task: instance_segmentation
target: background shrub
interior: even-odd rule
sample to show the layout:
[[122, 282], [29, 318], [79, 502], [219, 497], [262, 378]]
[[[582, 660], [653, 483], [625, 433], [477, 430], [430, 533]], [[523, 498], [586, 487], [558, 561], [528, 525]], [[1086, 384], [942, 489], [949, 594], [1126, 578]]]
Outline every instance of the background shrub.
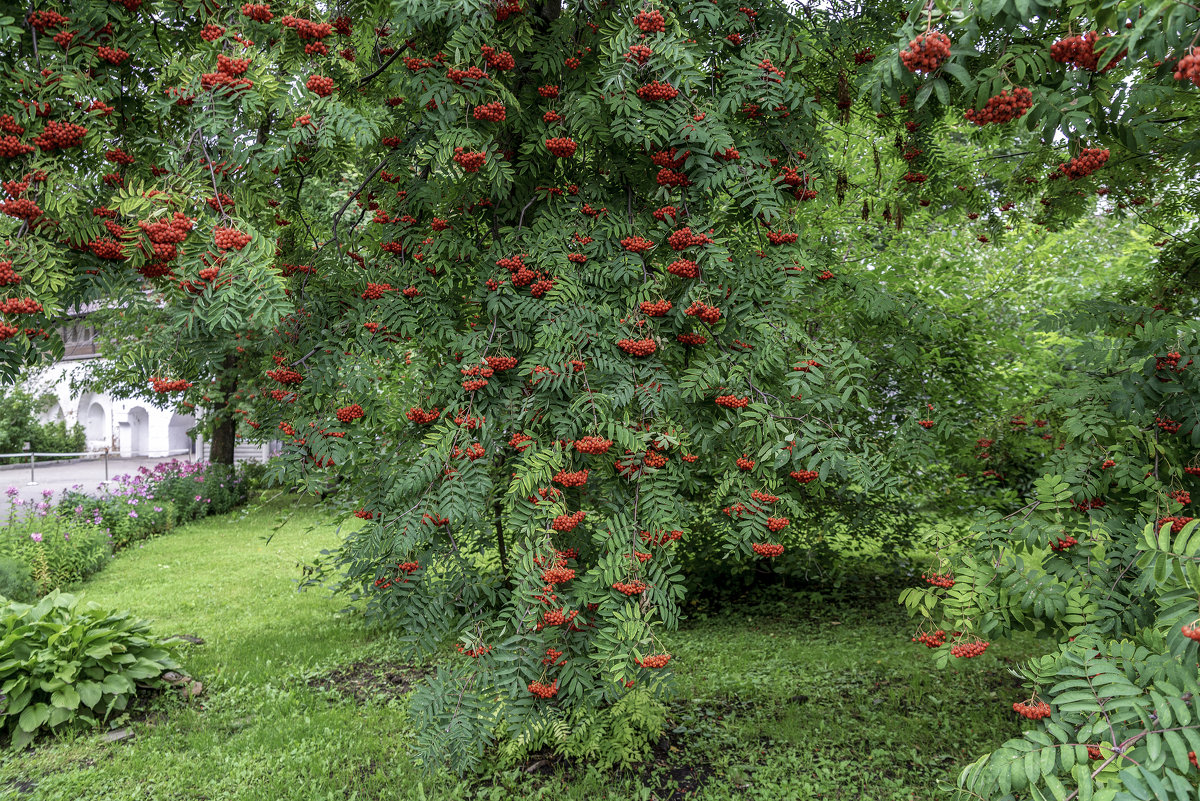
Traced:
[[62, 421], [45, 423], [38, 422], [37, 414], [45, 410], [54, 402], [52, 396], [37, 397], [23, 390], [11, 389], [0, 400], [0, 452], [13, 453], [21, 451], [25, 442], [30, 442], [33, 450], [47, 453], [80, 452], [86, 447], [86, 436], [83, 427], [77, 423], [69, 428]]
[[129, 612], [104, 610], [95, 604], [84, 604], [73, 596], [56, 592], [43, 598], [36, 606], [12, 602], [0, 606], [0, 728], [9, 735], [14, 749], [26, 746], [42, 733], [77, 724], [97, 725], [116, 711], [124, 710], [139, 688], [155, 686], [164, 671], [179, 668], [171, 648], [150, 633], [149, 622], [132, 617]]
[[37, 586], [33, 579], [29, 567], [22, 562], [10, 557], [0, 557], [0, 598], [7, 600], [26, 603], [31, 602], [37, 598]]

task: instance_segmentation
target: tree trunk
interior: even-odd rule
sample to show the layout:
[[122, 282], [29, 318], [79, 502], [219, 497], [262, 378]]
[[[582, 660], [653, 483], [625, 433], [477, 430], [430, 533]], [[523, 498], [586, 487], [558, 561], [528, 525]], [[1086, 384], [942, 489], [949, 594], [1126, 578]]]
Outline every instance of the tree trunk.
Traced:
[[234, 465], [235, 432], [236, 428], [233, 419], [222, 409], [218, 414], [217, 420], [212, 429], [210, 439], [210, 448], [209, 461], [215, 464]]
[[220, 399], [212, 408], [214, 422], [211, 429], [209, 462], [233, 466], [236, 435], [236, 422], [231, 413], [231, 397], [236, 392], [238, 383], [237, 370], [237, 357], [233, 354], [227, 354], [223, 363], [224, 370], [219, 383]]

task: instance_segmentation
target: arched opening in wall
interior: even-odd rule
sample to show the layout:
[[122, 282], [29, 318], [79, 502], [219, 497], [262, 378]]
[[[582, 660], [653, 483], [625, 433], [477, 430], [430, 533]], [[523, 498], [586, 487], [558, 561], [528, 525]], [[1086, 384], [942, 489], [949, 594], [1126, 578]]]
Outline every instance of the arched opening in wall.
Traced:
[[128, 412], [128, 423], [130, 427], [130, 451], [133, 456], [146, 456], [149, 448], [149, 413], [141, 407], [135, 407]]
[[65, 422], [65, 414], [60, 404], [56, 402], [46, 410], [42, 415], [42, 422], [52, 423]]
[[105, 408], [98, 402], [92, 402], [87, 409], [86, 415], [81, 415], [85, 428], [85, 433], [89, 448], [94, 447], [106, 447], [110, 446], [111, 437]]
[[168, 427], [168, 447], [173, 455], [179, 455], [181, 451], [191, 451], [193, 447], [193, 441], [187, 432], [196, 425], [195, 417], [188, 415], [182, 415], [175, 413], [171, 418]]

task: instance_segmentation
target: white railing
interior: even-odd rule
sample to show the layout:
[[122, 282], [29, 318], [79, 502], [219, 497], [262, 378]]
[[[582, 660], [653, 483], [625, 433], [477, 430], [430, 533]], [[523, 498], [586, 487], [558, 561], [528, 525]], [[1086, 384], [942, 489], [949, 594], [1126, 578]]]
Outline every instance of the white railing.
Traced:
[[[110, 482], [109, 467], [110, 448], [106, 448], [102, 451], [69, 452], [53, 453], [29, 451], [17, 453], [0, 453], [0, 459], [17, 458], [28, 460], [30, 472], [30, 479], [27, 486], [37, 486], [35, 470], [37, 457], [51, 457], [55, 459], [92, 457], [98, 459], [103, 457], [105, 468], [105, 483]], [[163, 454], [162, 458], [193, 453], [191, 449], [173, 450]], [[53, 460], [41, 462], [45, 464], [54, 464]], [[140, 457], [144, 458], [159, 458], [157, 457]]]

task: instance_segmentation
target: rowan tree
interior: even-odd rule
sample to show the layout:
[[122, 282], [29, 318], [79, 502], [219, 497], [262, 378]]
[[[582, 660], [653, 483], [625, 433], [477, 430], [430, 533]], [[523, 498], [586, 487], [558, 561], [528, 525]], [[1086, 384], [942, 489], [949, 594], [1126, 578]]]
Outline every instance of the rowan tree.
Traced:
[[[631, 760], [658, 733], [672, 657], [659, 635], [678, 624], [683, 589], [677, 552], [717, 530], [724, 558], [776, 563], [820, 534], [797, 524], [815, 509], [892, 508], [939, 485], [947, 466], [990, 452], [996, 437], [944, 438], [967, 385], [980, 378], [989, 340], [962, 309], [948, 314], [932, 287], [878, 268], [951, 218], [983, 252], [1036, 227], [1062, 229], [1100, 207], [1189, 241], [1196, 95], [1187, 32], [1196, 10], [1162, 2], [1127, 20], [1109, 5], [1048, 3], [974, 7], [706, 2], [465, 2], [223, 5], [126, 1], [39, 8], [11, 27], [21, 44], [3, 62], [15, 80], [4, 89], [5, 259], [15, 274], [3, 312], [33, 325], [4, 328], [0, 355], [10, 374], [54, 347], [48, 321], [68, 305], [95, 304], [151, 334], [123, 345], [127, 387], [155, 378], [188, 403], [245, 410], [259, 437], [285, 439], [275, 478], [309, 487], [342, 481], [335, 505], [362, 521], [323, 566], [373, 617], [397, 629], [413, 652], [459, 648], [411, 702], [423, 755], [468, 769], [499, 738], [510, 756], [541, 746]], [[1038, 394], [1063, 449], [1044, 454], [1040, 438], [1013, 445], [1028, 472], [1047, 468], [1016, 528], [999, 511], [980, 512], [976, 534], [941, 531], [933, 582], [905, 596], [944, 662], [985, 652], [985, 637], [1041, 623], [1074, 638], [1036, 668], [1042, 678], [1105, 658], [1129, 670], [1119, 638], [1136, 631], [1149, 655], [1195, 658], [1176, 626], [1181, 599], [1196, 600], [1187, 542], [1146, 541], [1139, 529], [1161, 510], [1186, 446], [1160, 447], [1161, 435], [1197, 436], [1187, 362], [1196, 340], [1185, 316], [1144, 308], [1144, 294], [1082, 305], [1073, 325], [1076, 375]], [[972, 788], [1054, 787], [1060, 773], [1091, 789], [1104, 769], [1076, 772], [1056, 744], [1031, 772], [1028, 759], [984, 763], [963, 779]], [[1111, 738], [1156, 751], [1101, 788], [1137, 788], [1158, 770], [1177, 788], [1184, 724]], [[1112, 518], [1093, 503], [1111, 489], [1097, 456], [1137, 454], [1117, 472]], [[1063, 545], [1068, 498], [1104, 526]], [[1095, 611], [1115, 597], [1145, 599], [1137, 613]], [[1111, 726], [1150, 718], [1146, 701]], [[1043, 726], [1090, 725], [1054, 712]], [[1014, 414], [999, 424], [1031, 438]]]

